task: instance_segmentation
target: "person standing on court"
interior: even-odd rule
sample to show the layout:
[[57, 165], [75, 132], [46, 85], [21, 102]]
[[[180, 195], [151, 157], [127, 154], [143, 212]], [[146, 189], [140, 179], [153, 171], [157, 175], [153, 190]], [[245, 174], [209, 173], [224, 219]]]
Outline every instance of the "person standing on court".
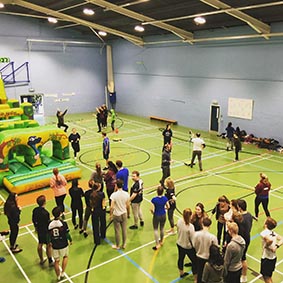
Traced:
[[203, 139], [199, 137], [202, 135], [200, 133], [196, 133], [195, 138], [193, 135], [193, 138], [191, 140], [193, 144], [193, 149], [191, 163], [189, 164], [184, 163], [192, 168], [193, 168], [195, 158], [198, 157], [199, 167], [200, 171], [202, 171], [202, 158], [201, 160], [202, 155], [202, 151], [205, 147], [205, 143]]
[[52, 254], [52, 249], [51, 245], [48, 241], [48, 227], [50, 220], [50, 216], [49, 212], [45, 209], [46, 203], [46, 198], [44, 195], [40, 195], [36, 200], [38, 205], [38, 207], [34, 208], [32, 214], [32, 221], [34, 225], [38, 238], [38, 243], [37, 250], [40, 261], [40, 265], [43, 265], [46, 260], [46, 257], [44, 260], [43, 253], [43, 245], [46, 245], [46, 253], [49, 263], [51, 267], [53, 263]]
[[162, 153], [161, 170], [162, 168], [162, 177], [160, 181], [160, 183], [164, 188], [164, 182], [166, 178], [170, 176], [170, 171], [171, 157], [170, 146], [168, 143], [164, 145]]
[[115, 191], [111, 196], [110, 219], [114, 219], [113, 220], [115, 235], [115, 245], [111, 245], [113, 249], [120, 249], [120, 229], [122, 229], [122, 244], [121, 248], [124, 249], [126, 248], [127, 232], [127, 220], [130, 216], [130, 205], [129, 198], [130, 200], [129, 194], [122, 189], [123, 187], [123, 183], [121, 180], [117, 180], [115, 187]]
[[209, 251], [211, 244], [218, 245], [218, 242], [217, 237], [209, 232], [210, 227], [212, 223], [211, 219], [207, 217], [206, 216], [203, 220], [203, 229], [199, 231], [196, 231], [193, 240], [193, 247], [194, 247], [196, 251], [197, 261], [197, 283], [202, 283], [202, 275], [205, 264], [208, 261], [209, 257]]
[[80, 150], [80, 138], [81, 138], [79, 133], [77, 131], [75, 127], [74, 129], [73, 127], [72, 132], [69, 136], [69, 142], [70, 142], [74, 152], [74, 156], [75, 160], [77, 158], [77, 154]]
[[[52, 211], [53, 217], [54, 215], [54, 220], [51, 221], [48, 226], [49, 235], [52, 246], [53, 252], [53, 256], [55, 261], [54, 263], [54, 267], [56, 274], [58, 280], [63, 280], [66, 275], [65, 270], [67, 265], [69, 252], [69, 248], [68, 246], [72, 244], [72, 240], [67, 223], [60, 219], [61, 211], [60, 207], [55, 207]], [[60, 271], [60, 259], [62, 256], [62, 265]]]
[[227, 147], [227, 149], [226, 147], [227, 151], [232, 150], [233, 150], [233, 136], [235, 132], [235, 130], [232, 126], [232, 122], [229, 122], [225, 130], [226, 130]]
[[64, 200], [66, 196], [67, 193], [66, 188], [67, 182], [64, 176], [60, 174], [58, 168], [54, 168], [53, 171], [53, 175], [50, 180], [50, 187], [53, 189], [55, 197], [55, 201], [57, 206], [60, 207], [62, 213], [62, 217], [63, 219], [65, 218], [64, 213], [65, 209], [64, 204]]
[[[163, 195], [164, 191], [164, 190], [163, 186], [158, 186], [157, 191], [157, 196], [151, 199], [151, 206], [150, 210], [153, 215], [153, 220], [152, 220], [154, 232], [155, 242], [155, 246], [151, 248], [154, 250], [158, 250], [163, 244], [164, 236], [164, 228], [166, 220], [166, 209], [169, 209], [170, 206], [167, 197]], [[158, 233], [158, 228], [160, 229], [160, 233]]]
[[12, 253], [18, 253], [22, 251], [23, 250], [17, 246], [16, 242], [19, 230], [19, 226], [21, 209], [20, 208], [18, 204], [18, 198], [17, 194], [11, 192], [8, 197], [4, 205], [4, 214], [7, 216], [10, 229], [9, 242], [10, 240], [10, 248]]
[[102, 133], [103, 140], [103, 144], [102, 149], [103, 147], [103, 157], [105, 160], [106, 161], [106, 165], [103, 170], [107, 170], [108, 168], [108, 163], [110, 152], [110, 141], [105, 132]]
[[117, 160], [116, 163], [116, 164], [118, 171], [116, 174], [116, 179], [124, 180], [123, 181], [123, 189], [124, 191], [128, 191], [128, 182], [129, 172], [128, 168], [124, 167], [123, 166], [123, 162], [121, 160]]
[[171, 125], [169, 124], [167, 124], [165, 129], [164, 129], [162, 133], [163, 137], [163, 145], [164, 147], [167, 143], [170, 147], [170, 152], [172, 148], [172, 139], [173, 133], [171, 129]]
[[235, 160], [233, 161], [239, 161], [239, 151], [241, 151], [242, 147], [240, 139], [237, 135], [238, 134], [234, 134], [233, 136], [233, 140], [235, 148]]
[[113, 133], [115, 129], [115, 127], [116, 114], [114, 110], [115, 109], [112, 109], [110, 110], [111, 118], [111, 126]]
[[[71, 199], [72, 221], [74, 228], [75, 229], [79, 228], [81, 230], [83, 226], [83, 208], [82, 197], [84, 196], [84, 192], [82, 188], [80, 187], [78, 183], [78, 179], [74, 179], [73, 181], [72, 179], [72, 185], [70, 189], [69, 188], [69, 192]], [[79, 224], [77, 224], [76, 220], [76, 216], [78, 212], [79, 222]]]
[[67, 112], [67, 109], [63, 112], [58, 109], [56, 115], [58, 120], [57, 127], [59, 128], [64, 127], [64, 129], [65, 127], [64, 132], [67, 132], [68, 127], [69, 126], [65, 124], [64, 121], [64, 117]]
[[276, 266], [277, 257], [276, 254], [277, 249], [283, 244], [283, 238], [275, 232], [272, 230], [276, 228], [277, 222], [273, 219], [269, 217], [265, 220], [264, 227], [264, 231], [261, 232], [260, 235], [262, 239], [262, 246], [263, 250], [261, 260], [260, 272], [262, 275], [265, 283], [273, 283], [272, 276]]
[[259, 210], [259, 206], [261, 203], [263, 207], [265, 212], [266, 217], [270, 217], [270, 213], [268, 209], [269, 197], [269, 192], [271, 188], [271, 184], [268, 179], [267, 175], [263, 174], [265, 173], [260, 173], [260, 180], [258, 184], [256, 185], [255, 190], [256, 197], [255, 200], [255, 216], [254, 218], [257, 222], [258, 218]]
[[228, 230], [229, 235], [231, 236], [231, 240], [227, 246], [225, 253], [224, 260], [224, 266], [225, 282], [234, 283], [240, 283], [240, 281], [242, 270], [242, 259], [244, 251], [246, 245], [245, 241], [238, 233], [239, 229], [237, 224], [234, 222], [227, 224]]
[[133, 213], [134, 219], [134, 225], [133, 225], [128, 228], [133, 229], [138, 229], [138, 220], [140, 220], [140, 226], [143, 227], [144, 223], [143, 216], [141, 208], [141, 204], [143, 200], [143, 182], [138, 171], [133, 171], [132, 174], [132, 179], [134, 182], [133, 186], [131, 187], [130, 196], [130, 201]]

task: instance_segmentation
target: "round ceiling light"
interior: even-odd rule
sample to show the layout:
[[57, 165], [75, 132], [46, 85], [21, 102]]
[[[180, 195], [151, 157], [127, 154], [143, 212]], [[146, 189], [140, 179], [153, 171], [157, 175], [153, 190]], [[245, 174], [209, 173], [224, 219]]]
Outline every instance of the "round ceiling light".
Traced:
[[84, 14], [92, 16], [90, 15], [94, 15], [95, 12], [91, 9], [87, 8], [84, 8], [83, 11]]
[[135, 25], [135, 30], [139, 32], [143, 32], [144, 31], [144, 27], [139, 25], [137, 25], [136, 27]]
[[206, 23], [206, 19], [203, 17], [198, 17], [194, 18], [194, 22], [198, 25], [201, 25]]
[[48, 17], [48, 21], [51, 23], [55, 23], [54, 24], [58, 22], [58, 20], [57, 19], [52, 17]]

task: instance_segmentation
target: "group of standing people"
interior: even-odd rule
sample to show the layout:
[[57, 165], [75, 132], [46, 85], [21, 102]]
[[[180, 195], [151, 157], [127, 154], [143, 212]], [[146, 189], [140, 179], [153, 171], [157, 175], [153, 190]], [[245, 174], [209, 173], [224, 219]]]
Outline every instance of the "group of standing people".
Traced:
[[109, 110], [105, 104], [104, 104], [99, 107], [96, 108], [96, 116], [98, 131], [96, 132], [101, 132], [102, 128], [106, 128], [108, 123], [107, 123], [109, 113], [110, 114], [111, 120], [111, 127], [113, 132], [115, 129], [116, 113], [114, 109], [113, 108]]

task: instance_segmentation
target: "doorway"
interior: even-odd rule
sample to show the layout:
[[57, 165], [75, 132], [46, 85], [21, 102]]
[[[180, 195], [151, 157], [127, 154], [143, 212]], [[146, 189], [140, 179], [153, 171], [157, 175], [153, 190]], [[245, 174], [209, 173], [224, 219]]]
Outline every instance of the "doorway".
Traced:
[[219, 132], [219, 131], [220, 125], [219, 127], [220, 121], [220, 106], [218, 105], [212, 104], [210, 110], [210, 126], [209, 130], [212, 131]]

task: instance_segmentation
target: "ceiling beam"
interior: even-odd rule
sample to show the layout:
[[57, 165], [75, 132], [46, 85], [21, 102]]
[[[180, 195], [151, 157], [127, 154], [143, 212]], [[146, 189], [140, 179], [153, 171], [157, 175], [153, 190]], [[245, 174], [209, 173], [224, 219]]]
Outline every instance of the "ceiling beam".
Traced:
[[241, 11], [255, 9], [261, 8], [272, 7], [276, 6], [283, 5], [283, 1], [277, 1], [279, 2], [274, 2], [258, 4], [253, 5], [243, 6], [235, 8], [231, 8], [223, 10], [217, 10], [209, 12], [203, 12], [189, 15], [176, 17], [159, 20], [155, 20], [150, 22], [146, 22], [142, 23], [142, 25], [146, 25], [159, 22], [164, 22], [179, 21], [193, 18], [198, 17], [203, 17], [208, 16], [221, 14], [237, 10], [237, 11]]
[[234, 10], [229, 10], [225, 11], [227, 9], [229, 9], [234, 8], [218, 0], [199, 0], [202, 2], [217, 9], [223, 10], [224, 12], [248, 24], [248, 25], [259, 33], [263, 35], [267, 40], [269, 38], [264, 35], [264, 34], [269, 34], [271, 29], [270, 26], [263, 22], [243, 12], [236, 9]]
[[139, 37], [122, 32], [117, 30], [100, 25], [84, 20], [56, 11], [37, 5], [21, 0], [2, 0], [0, 1], [4, 4], [10, 4], [19, 6], [35, 11], [60, 19], [75, 23], [80, 24], [80, 25], [99, 30], [102, 30], [110, 34], [112, 34], [123, 38], [135, 44], [136, 45], [143, 46], [144, 44], [143, 40]]
[[[132, 18], [141, 22], [147, 22], [155, 20], [152, 18], [130, 10], [103, 0], [85, 0], [88, 2], [107, 9], [117, 13], [121, 14], [130, 18]], [[159, 22], [157, 23], [152, 23], [151, 25], [155, 26], [162, 29], [166, 30], [174, 34], [182, 39], [187, 41], [188, 42], [192, 41], [193, 37], [192, 33], [177, 27], [165, 23]]]

